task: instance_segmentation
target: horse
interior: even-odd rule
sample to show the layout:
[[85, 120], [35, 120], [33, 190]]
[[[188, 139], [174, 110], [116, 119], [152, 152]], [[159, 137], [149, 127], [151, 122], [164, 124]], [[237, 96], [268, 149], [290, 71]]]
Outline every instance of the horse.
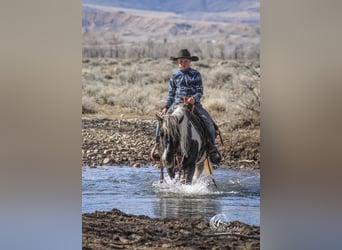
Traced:
[[187, 104], [181, 103], [176, 105], [172, 113], [162, 116], [156, 115], [160, 126], [160, 155], [161, 171], [160, 178], [162, 183], [164, 178], [163, 169], [165, 167], [171, 180], [173, 179], [177, 179], [186, 184], [191, 184], [203, 174], [206, 169], [208, 174], [212, 174], [212, 172], [208, 158], [209, 136], [206, 127], [200, 117], [191, 112]]

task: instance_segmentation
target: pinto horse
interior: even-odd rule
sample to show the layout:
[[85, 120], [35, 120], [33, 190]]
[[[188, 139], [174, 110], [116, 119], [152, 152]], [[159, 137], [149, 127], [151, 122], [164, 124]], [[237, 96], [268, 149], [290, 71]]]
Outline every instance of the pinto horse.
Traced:
[[[168, 174], [171, 179], [178, 179], [183, 183], [190, 184], [201, 176], [208, 165], [205, 168], [205, 163], [208, 164], [208, 137], [205, 126], [199, 117], [191, 112], [187, 104], [180, 103], [176, 106], [172, 114], [167, 114], [162, 117], [157, 114], [157, 118], [160, 124], [160, 152], [161, 156], [160, 160], [161, 164], [161, 182], [164, 178], [163, 171], [164, 166], [167, 170]], [[209, 164], [210, 169], [209, 174], [211, 174], [211, 169]]]

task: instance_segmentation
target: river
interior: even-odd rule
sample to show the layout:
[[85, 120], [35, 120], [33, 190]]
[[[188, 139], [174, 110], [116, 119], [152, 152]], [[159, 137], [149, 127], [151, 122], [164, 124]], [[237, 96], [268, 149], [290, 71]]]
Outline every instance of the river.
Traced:
[[136, 168], [124, 166], [99, 166], [95, 168], [82, 167], [82, 213], [98, 211], [109, 211], [115, 208], [119, 209], [125, 213], [137, 215], [144, 215], [154, 218], [177, 218], [198, 217], [205, 217], [209, 219], [218, 214], [225, 221], [232, 221], [237, 220], [252, 225], [260, 226], [260, 175], [258, 171], [245, 170], [215, 169], [213, 175], [218, 188], [213, 185], [213, 180], [209, 177], [203, 179], [192, 185], [182, 185], [174, 183], [167, 179], [165, 183], [159, 183], [159, 170], [153, 167], [148, 167]]

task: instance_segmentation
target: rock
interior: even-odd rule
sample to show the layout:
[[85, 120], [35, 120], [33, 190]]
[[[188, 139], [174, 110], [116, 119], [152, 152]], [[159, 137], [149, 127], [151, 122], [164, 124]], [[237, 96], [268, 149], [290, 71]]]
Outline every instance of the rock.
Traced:
[[106, 155], [111, 153], [111, 150], [104, 150], [104, 154]]
[[141, 164], [139, 163], [134, 163], [133, 166], [135, 168], [140, 168], [141, 166]]
[[103, 164], [106, 165], [110, 163], [111, 161], [111, 159], [110, 158], [106, 158], [103, 160]]

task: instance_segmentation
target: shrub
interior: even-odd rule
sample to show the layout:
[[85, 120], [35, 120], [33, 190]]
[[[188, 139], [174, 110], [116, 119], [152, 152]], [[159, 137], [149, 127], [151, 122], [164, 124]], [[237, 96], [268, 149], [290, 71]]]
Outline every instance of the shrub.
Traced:
[[82, 96], [82, 112], [83, 114], [90, 113], [97, 113], [97, 104], [95, 102], [94, 98], [89, 96]]
[[226, 101], [223, 99], [216, 99], [212, 98], [214, 99], [209, 99], [204, 102], [203, 104], [209, 112], [210, 111], [225, 112], [226, 110]]
[[[153, 59], [131, 60], [124, 67], [121, 60], [117, 60], [115, 64], [112, 64], [113, 60], [91, 59], [91, 63], [83, 64], [82, 85], [83, 95], [85, 96], [82, 100], [82, 112], [99, 112], [107, 105], [122, 107], [135, 113], [149, 116], [153, 119], [155, 113], [160, 111], [167, 97], [169, 80], [171, 75], [177, 68], [169, 59]], [[209, 67], [198, 67], [198, 63], [194, 62], [192, 68], [200, 70], [203, 80], [204, 94], [201, 101], [203, 106], [207, 109], [209, 113], [214, 112], [214, 116], [222, 122], [239, 123], [237, 127], [252, 123], [255, 125], [259, 125], [260, 107], [260, 76], [256, 70], [260, 69], [258, 64], [249, 66], [241, 62], [229, 60], [224, 61], [212, 59], [204, 59], [199, 62]], [[244, 122], [238, 121], [238, 119], [246, 120]]]

